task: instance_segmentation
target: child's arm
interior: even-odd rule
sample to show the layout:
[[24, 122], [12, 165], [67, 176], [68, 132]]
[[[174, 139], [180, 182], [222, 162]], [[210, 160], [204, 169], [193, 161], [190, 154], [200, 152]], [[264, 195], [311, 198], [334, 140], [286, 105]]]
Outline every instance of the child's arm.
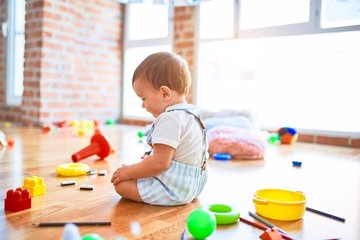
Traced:
[[171, 163], [175, 149], [167, 145], [161, 144], [154, 144], [153, 149], [153, 154], [145, 158], [140, 162], [135, 164], [125, 166], [118, 168], [114, 173], [111, 181], [115, 186], [118, 182], [122, 181], [141, 178], [145, 178], [152, 177], [157, 175], [169, 167]]

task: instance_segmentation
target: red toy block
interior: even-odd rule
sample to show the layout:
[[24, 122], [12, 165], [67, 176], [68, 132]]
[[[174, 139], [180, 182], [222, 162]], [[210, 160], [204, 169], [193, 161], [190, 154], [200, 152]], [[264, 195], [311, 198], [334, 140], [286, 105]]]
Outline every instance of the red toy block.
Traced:
[[109, 155], [111, 151], [111, 148], [108, 142], [103, 135], [99, 133], [96, 133], [92, 136], [90, 145], [86, 147], [78, 152], [72, 155], [72, 160], [73, 162], [77, 162], [88, 157], [93, 155], [97, 155], [102, 159], [103, 159]]
[[14, 191], [13, 189], [8, 190], [4, 202], [4, 209], [9, 211], [16, 212], [31, 208], [31, 204], [30, 191], [27, 189], [18, 188]]
[[281, 234], [280, 233], [276, 228], [271, 228], [273, 229], [267, 229], [261, 236], [260, 234], [260, 239], [265, 240], [281, 240], [283, 239]]

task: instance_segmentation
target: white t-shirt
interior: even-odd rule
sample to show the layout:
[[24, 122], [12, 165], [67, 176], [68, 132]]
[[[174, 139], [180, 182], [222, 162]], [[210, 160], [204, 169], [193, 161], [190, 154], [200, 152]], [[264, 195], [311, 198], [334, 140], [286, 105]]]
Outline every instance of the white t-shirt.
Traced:
[[152, 144], [164, 144], [173, 147], [175, 150], [173, 160], [192, 166], [201, 166], [205, 147], [203, 131], [197, 119], [194, 115], [182, 110], [169, 111], [173, 109], [194, 109], [194, 106], [189, 104], [177, 104], [167, 108], [165, 112], [159, 115], [154, 122], [155, 125], [153, 133], [151, 134]]

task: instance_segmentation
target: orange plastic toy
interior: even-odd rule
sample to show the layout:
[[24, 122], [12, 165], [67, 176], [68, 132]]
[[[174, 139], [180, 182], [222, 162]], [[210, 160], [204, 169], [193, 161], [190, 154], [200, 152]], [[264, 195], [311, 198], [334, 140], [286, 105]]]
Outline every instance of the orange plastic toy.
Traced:
[[17, 188], [15, 191], [12, 189], [8, 190], [4, 202], [4, 209], [9, 211], [16, 212], [31, 208], [31, 202], [30, 193], [28, 189]]
[[103, 159], [109, 155], [111, 151], [111, 149], [110, 145], [103, 135], [99, 134], [100, 133], [96, 133], [92, 136], [90, 145], [86, 147], [78, 152], [72, 155], [72, 160], [73, 162], [77, 162], [93, 155], [96, 155]]
[[7, 143], [9, 147], [10, 147], [14, 146], [15, 142], [14, 139], [7, 139]]
[[281, 240], [283, 239], [282, 236], [278, 230], [274, 228], [270, 229], [267, 229], [261, 236], [260, 234], [260, 239], [265, 240]]

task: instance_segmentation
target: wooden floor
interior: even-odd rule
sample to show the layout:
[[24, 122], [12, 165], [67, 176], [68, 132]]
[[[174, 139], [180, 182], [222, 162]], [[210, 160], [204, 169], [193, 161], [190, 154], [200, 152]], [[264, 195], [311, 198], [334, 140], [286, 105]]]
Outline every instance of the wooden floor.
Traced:
[[[345, 223], [315, 214], [307, 211], [302, 219], [297, 221], [279, 221], [265, 219], [284, 230], [295, 239], [343, 239], [356, 240], [360, 239], [360, 149], [300, 143], [284, 146], [272, 145], [268, 147], [265, 160], [247, 161], [222, 161], [210, 160], [208, 165], [209, 173], [209, 181], [199, 199], [188, 205], [176, 207], [151, 206], [122, 199], [116, 194], [110, 181], [112, 173], [120, 164], [136, 162], [147, 148], [146, 144], [138, 142], [137, 132], [142, 129], [130, 126], [103, 126], [102, 131], [116, 151], [105, 160], [98, 160], [93, 156], [81, 162], [91, 165], [91, 169], [108, 169], [108, 176], [86, 176], [66, 178], [57, 175], [55, 169], [60, 163], [71, 162], [71, 155], [89, 144], [91, 135], [77, 136], [69, 132], [43, 134], [40, 129], [5, 127], [0, 128], [10, 138], [15, 140], [15, 146], [6, 148], [0, 148], [0, 198], [1, 202], [0, 221], [0, 239], [62, 239], [63, 227], [41, 228], [33, 228], [31, 224], [41, 222], [106, 221], [112, 221], [112, 226], [80, 227], [80, 234], [96, 233], [107, 239], [125, 237], [129, 239], [180, 239], [186, 226], [186, 220], [190, 212], [203, 204], [221, 203], [230, 205], [239, 210], [243, 218], [255, 221], [247, 212], [255, 212], [252, 197], [255, 191], [264, 188], [277, 188], [301, 191], [307, 196], [307, 206], [345, 218]], [[22, 186], [24, 178], [30, 176], [44, 177], [47, 190], [45, 195], [33, 197], [31, 209], [17, 212], [4, 211], [4, 200], [7, 190]], [[208, 239], [257, 239], [264, 232], [241, 222], [225, 226], [218, 226], [216, 230]], [[95, 184], [95, 191], [79, 191], [79, 184]], [[73, 178], [76, 182], [75, 186], [60, 187], [60, 181]], [[140, 236], [133, 234], [130, 227], [133, 222], [140, 224], [141, 228]], [[291, 161], [302, 161], [302, 168], [293, 167]], [[188, 231], [183, 239], [192, 239]]]

